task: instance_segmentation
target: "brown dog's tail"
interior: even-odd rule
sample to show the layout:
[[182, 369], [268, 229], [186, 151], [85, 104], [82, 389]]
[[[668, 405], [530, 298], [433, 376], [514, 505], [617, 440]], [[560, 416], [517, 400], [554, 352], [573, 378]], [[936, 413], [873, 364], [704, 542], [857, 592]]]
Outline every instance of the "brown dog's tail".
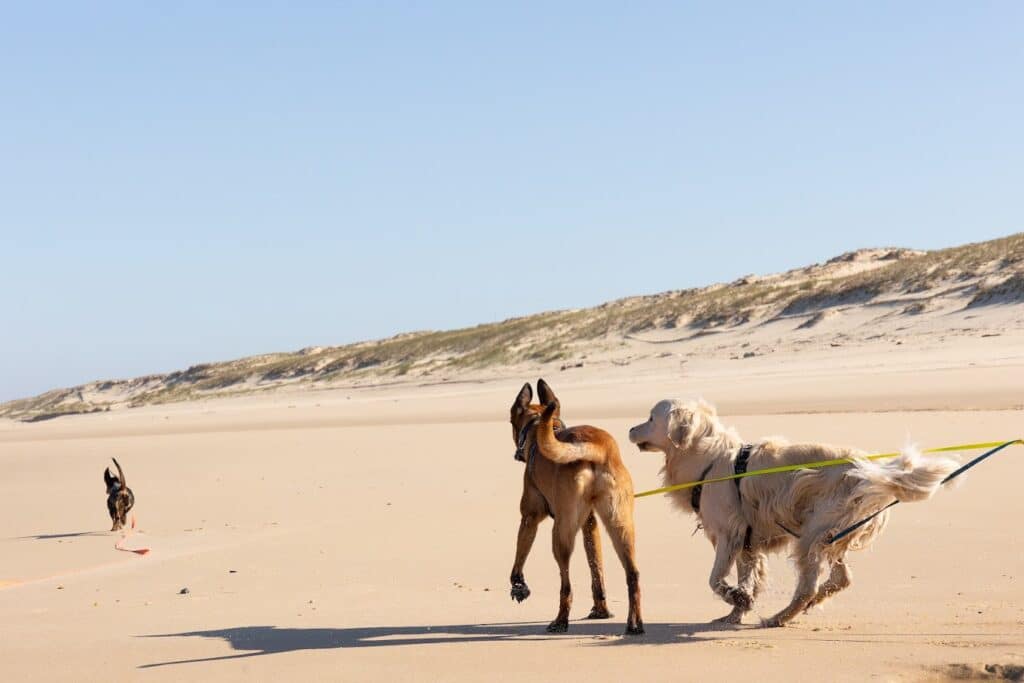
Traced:
[[554, 430], [555, 414], [559, 408], [557, 398], [546, 406], [536, 430], [536, 443], [542, 456], [558, 464], [566, 464], [577, 461], [584, 461], [602, 463], [605, 459], [605, 452], [599, 445], [588, 441], [576, 441], [566, 442], [560, 441], [555, 437]]
[[122, 489], [126, 489], [126, 481], [125, 476], [122, 469], [116, 458], [111, 457], [118, 471], [120, 481], [120, 485]]

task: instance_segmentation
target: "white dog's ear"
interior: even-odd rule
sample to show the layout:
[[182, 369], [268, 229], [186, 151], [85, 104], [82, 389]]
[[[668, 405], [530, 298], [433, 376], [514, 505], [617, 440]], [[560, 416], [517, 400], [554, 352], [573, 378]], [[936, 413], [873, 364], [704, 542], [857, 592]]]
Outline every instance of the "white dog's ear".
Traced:
[[685, 440], [686, 434], [690, 426], [685, 420], [686, 411], [682, 407], [677, 407], [672, 409], [669, 414], [667, 423], [668, 429], [668, 437], [671, 443], [677, 448], [681, 448]]

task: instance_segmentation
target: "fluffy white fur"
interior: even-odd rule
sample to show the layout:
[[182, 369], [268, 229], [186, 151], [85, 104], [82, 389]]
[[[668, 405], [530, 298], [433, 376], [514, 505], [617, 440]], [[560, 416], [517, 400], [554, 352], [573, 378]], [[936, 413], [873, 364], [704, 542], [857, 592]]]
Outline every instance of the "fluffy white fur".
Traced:
[[[741, 480], [742, 503], [733, 481], [710, 484], [703, 488], [699, 517], [705, 533], [715, 548], [716, 556], [709, 582], [713, 591], [734, 607], [732, 612], [718, 621], [737, 624], [752, 607], [766, 579], [766, 553], [791, 549], [798, 572], [798, 583], [791, 603], [764, 624], [778, 627], [850, 585], [851, 577], [845, 558], [847, 551], [865, 548], [883, 531], [888, 519], [887, 511], [833, 545], [826, 542], [835, 534], [884, 507], [894, 499], [907, 502], [928, 499], [957, 464], [954, 459], [938, 457], [923, 458], [915, 449], [906, 449], [899, 457], [878, 461], [865, 460], [863, 451], [820, 444], [792, 444], [775, 437], [754, 444], [747, 471], [831, 459], [848, 459], [851, 464], [745, 478]], [[708, 479], [733, 474], [734, 461], [743, 442], [735, 431], [722, 425], [712, 405], [702, 401], [663, 400], [653, 407], [648, 421], [630, 429], [629, 440], [645, 451], [661, 451], [666, 455], [662, 476], [666, 486], [696, 481], [709, 464]], [[669, 493], [676, 507], [693, 513], [690, 489]], [[744, 551], [744, 537], [749, 526], [752, 530], [750, 551]], [[726, 581], [736, 564], [738, 585], [732, 586]], [[791, 536], [783, 527], [800, 536]]]

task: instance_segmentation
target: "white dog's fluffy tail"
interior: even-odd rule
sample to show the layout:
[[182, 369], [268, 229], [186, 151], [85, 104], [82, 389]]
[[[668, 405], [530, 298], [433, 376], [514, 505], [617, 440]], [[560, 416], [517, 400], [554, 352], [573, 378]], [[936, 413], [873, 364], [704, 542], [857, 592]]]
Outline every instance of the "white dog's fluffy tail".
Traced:
[[868, 482], [873, 493], [885, 494], [902, 502], [912, 502], [925, 500], [931, 497], [945, 478], [960, 465], [957, 461], [949, 457], [933, 456], [923, 456], [916, 446], [908, 446], [895, 458], [873, 461], [859, 458], [854, 461], [857, 466], [849, 473]]

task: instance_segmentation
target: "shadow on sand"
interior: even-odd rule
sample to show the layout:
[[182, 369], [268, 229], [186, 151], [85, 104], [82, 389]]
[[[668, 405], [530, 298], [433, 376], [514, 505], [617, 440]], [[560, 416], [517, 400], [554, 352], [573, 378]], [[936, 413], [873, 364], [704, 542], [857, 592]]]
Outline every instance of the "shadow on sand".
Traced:
[[49, 534], [32, 535], [17, 537], [17, 540], [49, 540], [81, 537], [94, 536], [107, 536], [109, 532], [97, 531], [81, 531], [76, 532]]
[[584, 621], [571, 623], [569, 634], [547, 634], [543, 623], [534, 622], [460, 625], [332, 628], [279, 628], [272, 626], [251, 626], [226, 629], [140, 636], [147, 638], [171, 638], [194, 637], [223, 639], [238, 653], [213, 657], [160, 662], [139, 666], [144, 669], [181, 664], [227, 660], [305, 650], [348, 648], [387, 647], [457, 643], [512, 641], [531, 641], [557, 639], [594, 640], [595, 644], [620, 646], [680, 643], [703, 640], [694, 636], [699, 633], [718, 631], [740, 631], [755, 627], [738, 627], [704, 623], [667, 623], [645, 624], [646, 635], [638, 637], [621, 636], [622, 623]]
[[[237, 653], [211, 657], [177, 660], [140, 665], [141, 670], [174, 665], [229, 660], [307, 650], [313, 650], [506, 641], [521, 642], [552, 640], [588, 641], [596, 646], [699, 644], [716, 638], [699, 636], [705, 633], [729, 633], [728, 639], [759, 640], [776, 640], [781, 636], [757, 625], [732, 626], [715, 623], [647, 623], [644, 637], [621, 636], [621, 622], [578, 621], [570, 623], [570, 632], [563, 634], [545, 633], [545, 623], [534, 622], [424, 626], [329, 628], [278, 628], [271, 625], [139, 636], [145, 638], [177, 638], [192, 637], [222, 639]], [[923, 637], [946, 636], [952, 637], [981, 636], [1018, 639], [1019, 633], [843, 633], [793, 632], [787, 628], [788, 639], [806, 643], [858, 643], [871, 645], [886, 643], [919, 644]], [[1019, 642], [1003, 642], [1003, 646], [1021, 646]]]

